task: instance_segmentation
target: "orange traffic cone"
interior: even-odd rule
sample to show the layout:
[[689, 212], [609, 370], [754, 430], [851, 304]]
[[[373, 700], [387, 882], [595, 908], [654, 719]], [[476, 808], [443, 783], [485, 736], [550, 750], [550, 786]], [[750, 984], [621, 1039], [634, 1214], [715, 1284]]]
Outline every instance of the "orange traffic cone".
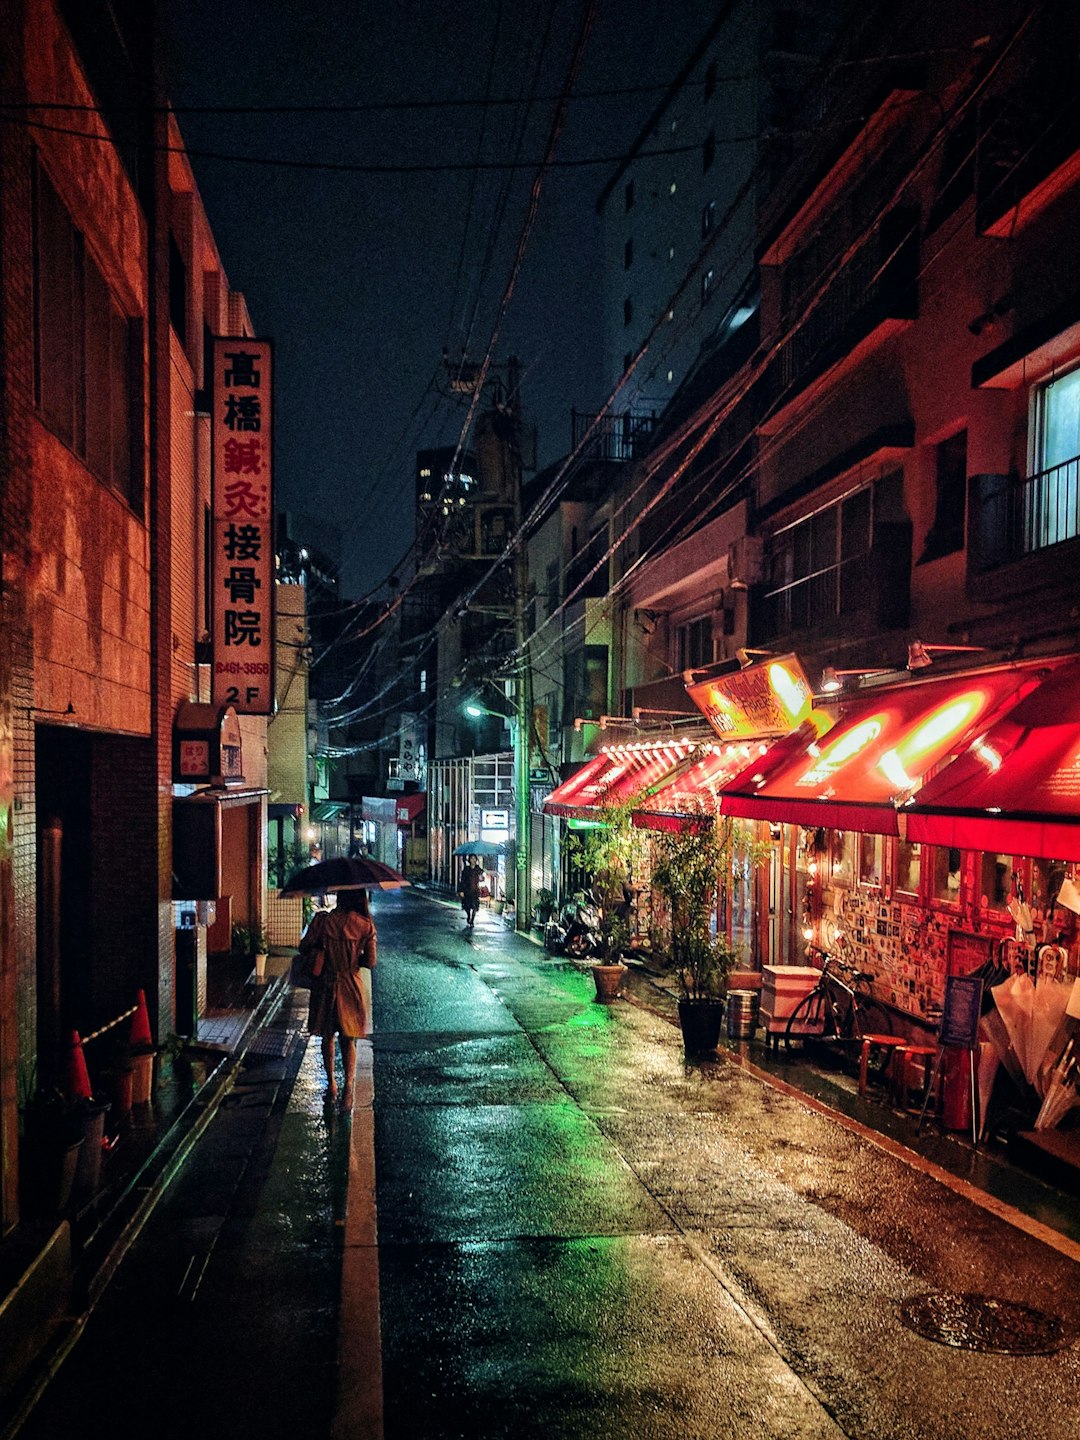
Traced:
[[72, 1031], [71, 1052], [69, 1062], [68, 1086], [69, 1100], [92, 1099], [92, 1091], [88, 1074], [82, 1042], [78, 1031]]
[[130, 1031], [129, 1042], [132, 1046], [152, 1046], [153, 1042], [150, 1027], [145, 991], [140, 989], [137, 995], [137, 1004]]

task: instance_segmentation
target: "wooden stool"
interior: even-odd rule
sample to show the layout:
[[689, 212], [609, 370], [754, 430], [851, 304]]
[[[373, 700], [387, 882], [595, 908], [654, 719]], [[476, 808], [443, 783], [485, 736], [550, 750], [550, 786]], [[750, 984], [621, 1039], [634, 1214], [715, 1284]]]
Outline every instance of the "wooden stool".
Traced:
[[900, 1047], [904, 1047], [906, 1043], [902, 1037], [886, 1034], [867, 1033], [862, 1036], [859, 1070], [858, 1093], [862, 1096], [867, 1095], [868, 1079], [868, 1067], [870, 1048], [875, 1045], [895, 1050]]
[[921, 1061], [923, 1070], [922, 1091], [922, 1101], [925, 1101], [932, 1079], [932, 1064], [938, 1053], [938, 1047], [911, 1043], [900, 1046], [895, 1050], [891, 1077], [893, 1101], [906, 1108], [908, 1096], [907, 1063], [908, 1059]]

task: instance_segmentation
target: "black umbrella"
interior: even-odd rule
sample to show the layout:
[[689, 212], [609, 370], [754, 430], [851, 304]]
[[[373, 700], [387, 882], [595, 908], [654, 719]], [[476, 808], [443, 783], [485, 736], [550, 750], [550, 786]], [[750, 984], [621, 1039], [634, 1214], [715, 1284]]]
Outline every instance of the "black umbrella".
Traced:
[[452, 853], [456, 856], [475, 856], [485, 858], [494, 858], [503, 853], [503, 847], [495, 843], [483, 840], [469, 840], [455, 847]]
[[394, 889], [411, 884], [404, 876], [387, 865], [368, 857], [336, 857], [302, 867], [291, 875], [280, 893], [296, 895], [311, 895], [359, 889]]

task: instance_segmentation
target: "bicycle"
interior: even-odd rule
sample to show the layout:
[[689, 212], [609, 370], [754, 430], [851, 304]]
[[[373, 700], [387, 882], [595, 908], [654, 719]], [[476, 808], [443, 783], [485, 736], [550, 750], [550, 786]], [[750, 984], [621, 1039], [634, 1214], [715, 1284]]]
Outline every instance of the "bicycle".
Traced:
[[[874, 977], [827, 952], [819, 950], [823, 962], [817, 983], [797, 1005], [788, 1019], [784, 1034], [785, 1051], [789, 1053], [810, 1042], [838, 1047], [848, 1069], [857, 1070], [860, 1061], [863, 1037], [869, 1035], [889, 1035], [892, 1029], [888, 1011], [871, 997], [869, 986]], [[882, 1078], [890, 1060], [889, 1047], [871, 1048], [867, 1071], [876, 1081]]]

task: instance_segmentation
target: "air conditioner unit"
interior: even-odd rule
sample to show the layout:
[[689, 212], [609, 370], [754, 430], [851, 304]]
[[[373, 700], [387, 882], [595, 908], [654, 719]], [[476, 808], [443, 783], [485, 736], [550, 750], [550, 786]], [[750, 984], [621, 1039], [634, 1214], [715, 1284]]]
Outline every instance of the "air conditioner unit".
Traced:
[[733, 588], [743, 588], [761, 583], [763, 576], [763, 541], [758, 536], [740, 536], [729, 545], [727, 560], [729, 583]]

